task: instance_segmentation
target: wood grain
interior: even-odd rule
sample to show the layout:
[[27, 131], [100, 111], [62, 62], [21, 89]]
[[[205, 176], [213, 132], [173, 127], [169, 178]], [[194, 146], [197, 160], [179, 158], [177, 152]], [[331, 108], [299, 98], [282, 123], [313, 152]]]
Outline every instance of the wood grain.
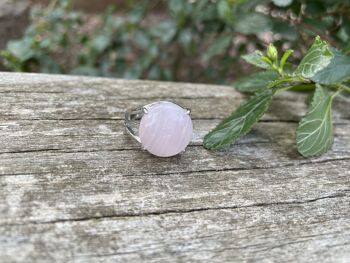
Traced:
[[[202, 137], [230, 111], [235, 109], [246, 98], [229, 87], [145, 81], [133, 81], [32, 74], [0, 73], [0, 262], [279, 262], [350, 262], [350, 123], [349, 100], [342, 98], [336, 100], [334, 114], [335, 142], [331, 151], [319, 158], [305, 159], [296, 152], [294, 132], [298, 121], [305, 111], [305, 94], [285, 93], [274, 101], [270, 110], [251, 132], [231, 148], [221, 152], [209, 152], [202, 147]], [[124, 134], [123, 119], [124, 110], [159, 100], [171, 100], [192, 109], [195, 131], [193, 142], [184, 154], [171, 158], [159, 159], [148, 154]]]

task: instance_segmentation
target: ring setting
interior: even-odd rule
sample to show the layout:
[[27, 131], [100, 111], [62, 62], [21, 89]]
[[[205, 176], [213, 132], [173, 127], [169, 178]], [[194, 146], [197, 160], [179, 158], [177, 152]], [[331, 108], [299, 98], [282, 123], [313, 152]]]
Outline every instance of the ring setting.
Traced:
[[[166, 101], [157, 101], [132, 111], [127, 111], [125, 114], [125, 123], [126, 131], [137, 141], [141, 144], [143, 148], [152, 154], [159, 157], [168, 157], [176, 155], [183, 152], [192, 139], [193, 133], [193, 126], [190, 114], [190, 110], [182, 107], [174, 103]], [[138, 120], [140, 120], [138, 131], [133, 127], [136, 124], [132, 123]]]

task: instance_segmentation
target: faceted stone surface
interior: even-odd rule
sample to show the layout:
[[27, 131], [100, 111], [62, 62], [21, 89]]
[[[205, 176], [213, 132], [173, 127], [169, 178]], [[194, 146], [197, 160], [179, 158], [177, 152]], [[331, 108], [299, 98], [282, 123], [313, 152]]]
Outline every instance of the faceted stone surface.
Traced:
[[155, 155], [161, 157], [168, 157], [173, 156], [183, 151], [192, 139], [193, 129], [192, 121], [186, 110], [171, 102], [162, 101], [156, 103], [148, 108], [148, 112], [141, 119], [139, 130], [139, 135], [143, 146], [146, 150]]

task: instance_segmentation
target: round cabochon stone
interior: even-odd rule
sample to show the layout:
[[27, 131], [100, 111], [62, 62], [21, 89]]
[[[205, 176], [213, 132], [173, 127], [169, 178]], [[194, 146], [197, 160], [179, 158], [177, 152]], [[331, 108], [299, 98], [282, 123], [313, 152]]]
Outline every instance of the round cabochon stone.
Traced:
[[165, 101], [161, 101], [153, 104], [147, 108], [147, 112], [143, 116], [140, 123], [139, 132], [140, 139], [143, 146], [146, 150], [155, 155], [161, 157], [168, 157], [176, 155], [184, 150], [191, 140], [193, 132], [193, 126], [192, 121], [186, 109], [183, 108], [173, 103]]

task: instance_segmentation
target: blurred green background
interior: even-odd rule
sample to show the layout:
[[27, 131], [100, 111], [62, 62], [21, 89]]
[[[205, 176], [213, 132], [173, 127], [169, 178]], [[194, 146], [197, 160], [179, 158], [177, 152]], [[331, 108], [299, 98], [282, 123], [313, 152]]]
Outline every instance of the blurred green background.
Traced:
[[[273, 42], [282, 50], [289, 48], [295, 49], [294, 60], [307, 50], [317, 34], [334, 46], [346, 53], [350, 52], [350, 0], [315, 0], [311, 1], [295, 0], [207, 0], [131, 1], [80, 1], [60, 0], [54, 1], [32, 0], [46, 4], [39, 6], [31, 4], [30, 24], [21, 38], [9, 41], [6, 47], [1, 53], [1, 62], [8, 70], [24, 72], [37, 72], [114, 77], [120, 78], [164, 80], [209, 83], [228, 83], [252, 70], [248, 65], [240, 61], [240, 56], [257, 49], [265, 49], [268, 43]], [[111, 2], [115, 4], [108, 7]]]

